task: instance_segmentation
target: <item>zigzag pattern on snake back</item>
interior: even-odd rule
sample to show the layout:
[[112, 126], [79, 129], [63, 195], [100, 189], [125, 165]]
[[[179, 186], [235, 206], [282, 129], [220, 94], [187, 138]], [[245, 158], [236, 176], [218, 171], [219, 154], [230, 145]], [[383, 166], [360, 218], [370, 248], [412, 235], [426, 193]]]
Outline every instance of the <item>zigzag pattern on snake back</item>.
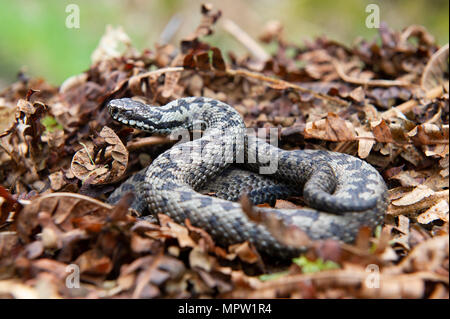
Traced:
[[[202, 97], [180, 98], [160, 107], [153, 107], [128, 98], [112, 100], [106, 105], [113, 119], [129, 126], [156, 134], [167, 134], [182, 128], [190, 130], [198, 124], [204, 130], [201, 138], [177, 144], [157, 157], [148, 167], [131, 177], [112, 193], [108, 201], [113, 204], [128, 190], [133, 190], [136, 195], [133, 207], [141, 211], [146, 209], [152, 214], [165, 213], [178, 222], [183, 224], [187, 217], [193, 225], [205, 229], [219, 244], [228, 245], [249, 240], [262, 253], [285, 258], [298, 254], [303, 248], [287, 246], [276, 240], [264, 226], [251, 221], [243, 211], [240, 203], [234, 202], [245, 191], [254, 205], [300, 193], [310, 208], [300, 209], [277, 209], [254, 207], [258, 212], [275, 214], [288, 225], [292, 224], [300, 228], [313, 240], [330, 238], [348, 242], [353, 242], [361, 226], [374, 227], [382, 222], [387, 205], [386, 196], [387, 192], [385, 183], [377, 171], [366, 162], [349, 155], [326, 151], [306, 150], [284, 151], [245, 133], [245, 125], [239, 113], [229, 105], [216, 100]], [[273, 174], [267, 175], [258, 174], [262, 167], [275, 162], [277, 166]], [[217, 197], [205, 195], [207, 191], [213, 191]]]

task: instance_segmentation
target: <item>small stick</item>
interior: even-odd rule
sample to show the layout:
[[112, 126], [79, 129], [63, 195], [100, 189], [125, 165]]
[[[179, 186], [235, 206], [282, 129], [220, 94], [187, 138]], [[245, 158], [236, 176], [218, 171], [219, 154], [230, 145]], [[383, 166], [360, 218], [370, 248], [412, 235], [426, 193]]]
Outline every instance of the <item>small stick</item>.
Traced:
[[[382, 113], [381, 116], [383, 119], [387, 119], [392, 116], [393, 116], [398, 113], [404, 113], [408, 112], [418, 105], [418, 101], [416, 99], [412, 99], [410, 100], [405, 102]], [[440, 85], [436, 87], [432, 89], [431, 89], [425, 93], [425, 97], [428, 99], [434, 99], [441, 96], [443, 93], [443, 87], [444, 86]]]
[[180, 72], [184, 70], [184, 68], [182, 67], [166, 67], [168, 68], [163, 68], [152, 71], [147, 72], [136, 75], [126, 80], [126, 81], [130, 81], [132, 79], [138, 79], [161, 74], [171, 72]]
[[334, 66], [337, 73], [342, 80], [346, 82], [358, 85], [367, 86], [378, 86], [382, 87], [399, 86], [413, 86], [413, 84], [408, 82], [397, 80], [364, 80], [356, 78], [349, 76], [345, 73], [341, 64], [335, 60], [333, 58], [332, 62], [333, 66]]
[[343, 106], [347, 106], [350, 104], [345, 101], [335, 97], [330, 96], [326, 94], [320, 93], [314, 91], [283, 80], [278, 79], [262, 75], [262, 74], [246, 70], [239, 69], [237, 70], [227, 69], [226, 73], [233, 76], [238, 75], [253, 78], [262, 81], [271, 83], [282, 88], [292, 88], [298, 91], [310, 94], [317, 98], [326, 100], [331, 101]]
[[128, 152], [129, 151], [133, 151], [144, 147], [149, 146], [164, 144], [173, 142], [174, 141], [168, 138], [169, 137], [161, 136], [149, 136], [151, 137], [146, 137], [138, 139], [134, 141], [130, 141], [127, 145]]
[[265, 62], [270, 59], [270, 55], [252, 38], [234, 22], [226, 18], [223, 22], [223, 28], [237, 39], [241, 44], [245, 46], [250, 53], [258, 60], [262, 62]]
[[[140, 138], [136, 140], [132, 141], [129, 142], [126, 146], [127, 150], [130, 152], [144, 147], [163, 144], [174, 142], [172, 140], [167, 137], [163, 136], [150, 136], [148, 137]], [[107, 158], [111, 158], [112, 154], [112, 150], [109, 150], [105, 152], [104, 157]]]
[[177, 32], [181, 26], [182, 18], [180, 14], [176, 14], [171, 17], [171, 18], [160, 35], [159, 40], [159, 44], [164, 45], [169, 43], [173, 37]]

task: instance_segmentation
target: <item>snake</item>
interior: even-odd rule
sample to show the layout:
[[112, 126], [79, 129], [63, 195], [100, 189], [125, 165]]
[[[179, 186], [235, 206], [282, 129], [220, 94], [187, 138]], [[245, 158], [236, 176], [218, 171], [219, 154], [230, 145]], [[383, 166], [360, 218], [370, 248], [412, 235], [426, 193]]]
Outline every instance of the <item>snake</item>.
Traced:
[[[131, 98], [112, 99], [107, 104], [107, 109], [112, 119], [124, 125], [156, 135], [182, 136], [179, 142], [155, 158], [151, 164], [127, 179], [106, 199], [110, 203], [115, 203], [127, 192], [131, 191], [136, 196], [131, 206], [138, 211], [151, 216], [166, 214], [176, 222], [184, 224], [187, 218], [193, 226], [205, 229], [218, 245], [230, 245], [249, 241], [261, 254], [282, 258], [294, 257], [307, 249], [303, 243], [294, 243], [280, 239], [280, 234], [274, 234], [273, 229], [249, 216], [239, 199], [245, 194], [259, 216], [275, 218], [288, 227], [298, 229], [312, 240], [334, 239], [343, 242], [354, 242], [361, 227], [375, 228], [383, 222], [387, 204], [387, 187], [379, 172], [367, 162], [351, 155], [324, 150], [284, 150], [253, 134], [248, 133], [242, 117], [235, 108], [221, 101], [204, 97], [184, 97], [172, 101], [162, 106], [152, 106]], [[291, 196], [302, 196], [306, 206], [294, 209], [283, 209], [257, 204], [268, 203]], [[193, 132], [201, 131], [201, 136], [190, 138]]]

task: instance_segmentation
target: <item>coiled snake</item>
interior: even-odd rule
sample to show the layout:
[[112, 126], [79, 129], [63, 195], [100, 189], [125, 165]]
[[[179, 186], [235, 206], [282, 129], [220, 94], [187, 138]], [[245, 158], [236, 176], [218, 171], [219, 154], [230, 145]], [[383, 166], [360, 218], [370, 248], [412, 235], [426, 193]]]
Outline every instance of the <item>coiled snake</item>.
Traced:
[[[249, 240], [259, 251], [273, 256], [286, 257], [298, 254], [302, 247], [292, 247], [281, 243], [262, 225], [251, 221], [243, 211], [241, 203], [235, 202], [244, 191], [252, 203], [257, 204], [300, 193], [310, 208], [300, 209], [278, 209], [255, 207], [261, 214], [274, 214], [286, 224], [297, 226], [313, 240], [331, 238], [347, 242], [354, 240], [361, 226], [374, 227], [382, 222], [387, 205], [386, 198], [386, 185], [377, 171], [364, 161], [349, 155], [327, 151], [311, 150], [286, 151], [246, 134], [244, 122], [239, 113], [229, 105], [216, 100], [202, 97], [180, 98], [160, 107], [153, 107], [127, 98], [111, 100], [107, 106], [112, 119], [129, 126], [156, 134], [168, 134], [177, 129], [191, 130], [197, 125], [202, 125], [203, 137], [183, 143], [179, 143], [157, 157], [148, 167], [132, 176], [110, 195], [108, 202], [114, 203], [127, 191], [132, 190], [137, 196], [132, 206], [141, 211], [147, 208], [151, 214], [165, 213], [178, 222], [183, 224], [187, 217], [193, 225], [205, 229], [220, 244], [226, 245]], [[276, 169], [270, 174], [259, 174], [262, 168], [268, 167], [268, 163], [276, 163]], [[215, 193], [216, 198], [203, 194], [211, 190]]]

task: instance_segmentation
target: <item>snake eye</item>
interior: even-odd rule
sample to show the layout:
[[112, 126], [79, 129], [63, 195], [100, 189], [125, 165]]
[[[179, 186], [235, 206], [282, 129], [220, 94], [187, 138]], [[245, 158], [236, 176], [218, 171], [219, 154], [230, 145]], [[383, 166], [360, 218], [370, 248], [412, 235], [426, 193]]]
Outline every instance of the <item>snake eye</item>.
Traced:
[[133, 113], [133, 111], [129, 110], [128, 109], [125, 113], [125, 116], [128, 117], [132, 117]]
[[115, 119], [117, 118], [118, 114], [118, 109], [114, 107], [110, 107], [109, 110], [111, 116]]

